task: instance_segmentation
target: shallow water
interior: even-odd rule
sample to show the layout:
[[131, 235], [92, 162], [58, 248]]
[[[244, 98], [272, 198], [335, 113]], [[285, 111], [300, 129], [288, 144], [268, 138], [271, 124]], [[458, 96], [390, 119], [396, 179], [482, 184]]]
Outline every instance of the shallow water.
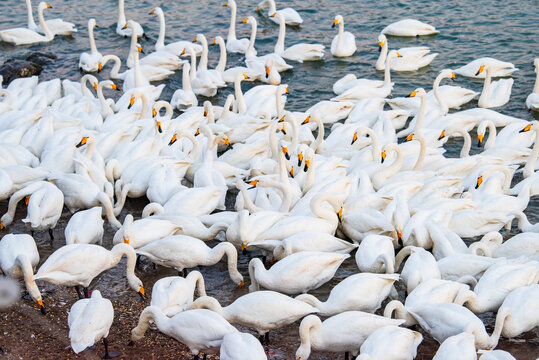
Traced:
[[[351, 72], [359, 77], [382, 78], [383, 74], [375, 70], [374, 64], [378, 56], [377, 35], [382, 28], [393, 21], [412, 17], [435, 25], [440, 31], [439, 35], [419, 38], [389, 38], [390, 48], [409, 46], [428, 46], [439, 55], [430, 66], [415, 72], [391, 74], [396, 85], [392, 96], [403, 96], [420, 86], [429, 90], [435, 77], [441, 69], [458, 67], [476, 58], [488, 56], [512, 62], [520, 69], [514, 76], [515, 81], [510, 102], [499, 111], [506, 114], [530, 120], [539, 115], [526, 111], [524, 103], [526, 96], [532, 91], [535, 78], [532, 63], [538, 48], [537, 1], [507, 1], [502, 3], [493, 1], [415, 1], [367, 2], [331, 1], [317, 2], [314, 8], [312, 2], [294, 0], [286, 3], [298, 11], [305, 21], [301, 28], [287, 28], [286, 46], [301, 42], [325, 43], [327, 52], [324, 61], [300, 64], [294, 64], [294, 70], [282, 74], [282, 82], [288, 84], [291, 93], [286, 108], [290, 110], [305, 110], [319, 101], [332, 98], [332, 84], [339, 78]], [[0, 43], [0, 63], [9, 58], [24, 58], [34, 51], [52, 52], [59, 56], [54, 64], [46, 66], [41, 76], [43, 80], [59, 77], [78, 80], [81, 76], [77, 69], [79, 54], [89, 48], [86, 25], [89, 17], [96, 17], [100, 28], [95, 30], [97, 46], [102, 54], [114, 53], [125, 59], [129, 46], [129, 39], [122, 38], [115, 33], [117, 12], [116, 1], [50, 0], [53, 9], [46, 11], [45, 18], [61, 17], [76, 24], [79, 31], [72, 37], [58, 37], [48, 44], [15, 47]], [[160, 5], [166, 13], [167, 29], [166, 43], [177, 40], [190, 40], [198, 33], [203, 33], [210, 39], [217, 35], [226, 36], [229, 22], [229, 10], [216, 1], [170, 1]], [[278, 25], [255, 13], [256, 4], [238, 0], [237, 38], [250, 36], [250, 26], [239, 23], [245, 16], [252, 15], [259, 21], [256, 47], [260, 55], [272, 50], [277, 37]], [[205, 277], [208, 294], [216, 296], [224, 306], [245, 293], [248, 289], [238, 289], [228, 278], [225, 264], [221, 262], [215, 266], [200, 269]], [[126, 15], [142, 23], [148, 38], [139, 40], [147, 52], [151, 51], [159, 30], [157, 17], [147, 15], [156, 2], [127, 0]], [[355, 56], [342, 59], [332, 58], [328, 48], [337, 31], [331, 28], [333, 17], [338, 14], [344, 15], [345, 30], [355, 34], [358, 50]], [[299, 343], [298, 323], [271, 333], [270, 359], [291, 359]], [[517, 359], [535, 359], [539, 354], [539, 335], [537, 329], [516, 339], [502, 340], [498, 348], [510, 350]], [[126, 287], [123, 264], [103, 274], [92, 284], [93, 288], [104, 289], [104, 297], [120, 298], [131, 292]], [[25, 10], [21, 0], [2, 0], [0, 4], [0, 29], [26, 25]], [[47, 233], [35, 233], [42, 260], [64, 243], [63, 232], [70, 215], [66, 210], [55, 231], [56, 240], [50, 244]], [[332, 287], [347, 276], [358, 271], [352, 258], [341, 267], [332, 281], [311, 293], [324, 300]], [[173, 270], [158, 267], [155, 271], [148, 262], [143, 262], [143, 270], [138, 272], [148, 291], [158, 278], [176, 274]], [[420, 348], [418, 359], [430, 359], [439, 345], [427, 337]], [[169, 100], [174, 90], [181, 87], [181, 71], [168, 80], [162, 98]], [[131, 212], [137, 217], [148, 200], [143, 198], [129, 201], [121, 216]], [[483, 88], [481, 81], [458, 77], [455, 84], [479, 91]], [[526, 213], [532, 223], [539, 220], [538, 197], [531, 201]], [[449, 156], [456, 156], [460, 150], [461, 139], [451, 139], [446, 146]], [[26, 231], [19, 219], [26, 216], [21, 208], [16, 217], [16, 224], [8, 230], [15, 232]], [[248, 278], [248, 257], [240, 256], [239, 269]], [[489, 313], [482, 316], [490, 334], [495, 319], [494, 314]], [[217, 47], [210, 47], [210, 66], [215, 66], [219, 55]], [[212, 101], [221, 104], [232, 89], [222, 90]], [[114, 232], [107, 224], [104, 245], [109, 248]], [[237, 65], [243, 56], [233, 54], [228, 57], [228, 66]], [[334, 355], [314, 352], [311, 359], [334, 359]], [[105, 79], [109, 73], [107, 69], [98, 76]], [[244, 91], [253, 85], [244, 82]], [[0, 208], [3, 212], [7, 204], [2, 202]], [[465, 107], [476, 107], [475, 101]], [[478, 151], [474, 144], [472, 151]]]

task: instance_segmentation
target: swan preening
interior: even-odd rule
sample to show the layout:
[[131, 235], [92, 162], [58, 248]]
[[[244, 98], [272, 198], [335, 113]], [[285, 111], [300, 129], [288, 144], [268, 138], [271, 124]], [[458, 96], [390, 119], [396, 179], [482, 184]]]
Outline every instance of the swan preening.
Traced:
[[[363, 58], [375, 38], [359, 39], [361, 22], [341, 9], [326, 11], [318, 24], [313, 24], [313, 10], [304, 6], [296, 11], [272, 0], [261, 1], [257, 10], [229, 0], [218, 17], [208, 5], [203, 18], [187, 11], [175, 16], [168, 6], [141, 10], [148, 18], [135, 19], [140, 3], [119, 0], [116, 26], [102, 14], [86, 20], [88, 35], [77, 65], [85, 73], [78, 82], [65, 79], [21, 78], [0, 86], [0, 197], [5, 205], [0, 221], [0, 271], [23, 284], [29, 295], [14, 306], [21, 306], [31, 298], [41, 312], [69, 310], [65, 335], [76, 354], [103, 341], [106, 359], [118, 355], [108, 350], [108, 333], [131, 343], [140, 353], [152, 351], [156, 335], [139, 342], [150, 328], [183, 343], [195, 357], [218, 354], [222, 360], [267, 359], [284, 341], [271, 334], [295, 333], [295, 358], [305, 360], [319, 351], [366, 359], [414, 359], [425, 335], [440, 343], [434, 359], [511, 356], [494, 350], [499, 343], [534, 330], [539, 324], [539, 227], [535, 210], [539, 188], [539, 122], [524, 111], [520, 118], [506, 112], [516, 109], [510, 101], [515, 65], [489, 57], [456, 58], [431, 36], [438, 33], [435, 27], [411, 18], [376, 27], [379, 57], [371, 53], [372, 76], [364, 77], [349, 73]], [[0, 30], [1, 40], [18, 46], [52, 41], [56, 35], [78, 35], [73, 24], [57, 19], [45, 20], [48, 3], [39, 3], [37, 27], [27, 0], [28, 28]], [[310, 70], [324, 67], [337, 64], [327, 70], [335, 97], [301, 107], [297, 104], [320, 95]], [[526, 108], [538, 110], [539, 77], [525, 70], [518, 84], [527, 87]], [[197, 21], [197, 32], [165, 25], [165, 15]], [[75, 287], [80, 300], [61, 304], [58, 286]], [[100, 53], [111, 34], [118, 44], [125, 42], [125, 52]], [[306, 70], [305, 87], [298, 93], [289, 61], [296, 61], [296, 76]], [[209, 32], [209, 21], [228, 25], [227, 38]], [[312, 25], [320, 27], [320, 37], [306, 37]], [[126, 310], [139, 320], [125, 323]], [[23, 319], [8, 322], [7, 333]], [[164, 41], [180, 34], [189, 40]], [[144, 283], [151, 292], [151, 302], [146, 301]], [[439, 69], [439, 61], [456, 67]], [[61, 64], [77, 70], [75, 61]]]

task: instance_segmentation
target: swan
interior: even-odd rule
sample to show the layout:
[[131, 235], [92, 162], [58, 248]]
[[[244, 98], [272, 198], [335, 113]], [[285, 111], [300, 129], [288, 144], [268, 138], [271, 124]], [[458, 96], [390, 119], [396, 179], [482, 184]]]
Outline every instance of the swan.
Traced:
[[362, 272], [368, 272], [394, 274], [395, 265], [395, 251], [392, 238], [383, 235], [369, 234], [362, 240], [357, 249], [355, 256], [355, 260], [359, 270]]
[[539, 67], [539, 58], [536, 58], [533, 65], [535, 69], [536, 74], [536, 78], [534, 88], [532, 92], [533, 93], [530, 93], [526, 99], [526, 104], [527, 108], [531, 110], [538, 111], [539, 109], [539, 71], [537, 70]]
[[43, 14], [44, 9], [48, 9], [52, 8], [50, 5], [44, 2], [40, 2], [38, 9], [38, 16], [40, 25], [45, 35], [44, 36], [33, 30], [26, 28], [16, 28], [4, 30], [0, 30], [0, 40], [4, 42], [11, 43], [15, 45], [26, 45], [44, 42], [49, 42], [54, 39], [54, 35], [51, 31], [47, 26], [44, 19]]
[[357, 48], [355, 40], [355, 36], [349, 32], [344, 32], [344, 21], [342, 15], [337, 15], [333, 22], [332, 28], [339, 25], [338, 35], [333, 38], [331, 45], [331, 52], [333, 56], [338, 57], [345, 57], [352, 56], [356, 52]]
[[378, 329], [369, 335], [360, 348], [360, 354], [355, 360], [385, 359], [390, 360], [413, 360], [417, 353], [417, 348], [424, 338], [419, 332], [396, 326], [389, 325]]
[[437, 351], [432, 360], [477, 360], [477, 355], [475, 345], [475, 339], [474, 335], [468, 332], [462, 332], [462, 333], [448, 337], [440, 346]]
[[235, 248], [232, 244], [225, 242], [219, 244], [213, 248], [209, 248], [203, 241], [186, 235], [176, 235], [153, 241], [136, 249], [137, 254], [148, 257], [151, 261], [160, 265], [168, 267], [172, 267], [178, 271], [182, 271], [199, 265], [210, 266], [216, 264], [226, 253], [227, 257], [229, 276], [240, 287], [244, 286], [243, 277], [237, 270], [237, 252]]
[[[44, 22], [50, 30], [54, 35], [61, 35], [72, 36], [73, 32], [77, 32], [77, 29], [75, 28], [75, 24], [58, 19], [51, 19]], [[26, 0], [26, 2], [28, 13], [28, 28], [33, 31], [41, 33], [44, 33], [40, 25], [35, 23], [33, 15], [32, 6], [31, 0]]]
[[266, 335], [270, 331], [291, 324], [309, 314], [318, 313], [318, 310], [312, 306], [275, 291], [258, 291], [241, 296], [230, 305], [222, 307], [218, 301], [211, 297], [201, 297], [194, 301], [190, 307], [192, 309], [197, 309], [204, 308], [209, 309], [221, 315], [229, 322], [254, 329], [261, 335]]
[[164, 219], [157, 219], [150, 217], [139, 219], [135, 222], [132, 214], [127, 214], [123, 224], [114, 235], [113, 244], [124, 243], [131, 245], [132, 247], [136, 249], [150, 243], [167, 237], [175, 234], [181, 230], [181, 227], [176, 224], [172, 221]]
[[491, 232], [486, 234], [481, 240], [470, 245], [469, 249], [472, 254], [493, 257], [516, 258], [522, 256], [533, 258], [539, 256], [539, 233], [527, 232], [520, 233], [503, 242], [503, 236], [498, 232]]
[[257, 8], [257, 12], [263, 9], [267, 6], [269, 7], [267, 15], [268, 15], [269, 19], [275, 23], [279, 24], [278, 20], [274, 16], [272, 19], [271, 15], [277, 12], [282, 14], [284, 18], [287, 25], [298, 26], [302, 24], [303, 20], [296, 10], [288, 7], [280, 10], [276, 10], [276, 5], [274, 0], [264, 0], [258, 4]]
[[134, 271], [136, 260], [136, 254], [131, 246], [124, 244], [117, 244], [110, 251], [98, 245], [92, 244], [70, 244], [62, 247], [53, 252], [41, 266], [38, 271], [34, 276], [34, 280], [40, 280], [52, 283], [57, 285], [72, 286], [76, 287], [79, 297], [82, 297], [79, 291], [79, 286], [83, 286], [85, 291], [85, 296], [87, 293], [87, 289], [93, 279], [101, 273], [115, 266], [120, 262], [123, 255], [127, 256], [127, 267], [126, 274], [129, 285], [132, 289], [138, 292], [141, 297], [144, 297], [144, 289], [141, 280], [135, 275]]
[[492, 71], [489, 65], [481, 65], [476, 75], [480, 75], [484, 70], [486, 73], [483, 89], [478, 101], [478, 106], [482, 108], [499, 107], [505, 105], [509, 100], [514, 79], [501, 79], [491, 83]]
[[187, 310], [193, 301], [195, 290], [197, 290], [199, 297], [206, 296], [205, 285], [204, 279], [202, 275], [199, 271], [193, 270], [185, 278], [177, 276], [164, 277], [156, 281], [152, 289], [151, 301], [150, 305], [158, 307], [166, 316], [171, 317], [183, 311]]
[[531, 330], [539, 325], [539, 311], [535, 305], [539, 299], [539, 284], [531, 284], [531, 285], [519, 287], [510, 292], [504, 300], [497, 312], [495, 327], [489, 344], [490, 348], [495, 348], [498, 343], [500, 334], [507, 338], [512, 338], [518, 336], [523, 333]]
[[466, 306], [475, 313], [479, 314], [490, 311], [496, 311], [502, 304], [507, 295], [513, 290], [519, 287], [529, 285], [537, 282], [539, 278], [539, 266], [536, 261], [532, 261], [525, 263], [519, 263], [516, 261], [507, 260], [495, 264], [489, 267], [482, 276], [472, 292], [464, 294], [460, 300], [461, 304], [466, 304]]
[[98, 243], [101, 245], [104, 231], [103, 227], [104, 221], [102, 218], [102, 208], [98, 206], [89, 209], [80, 211], [71, 216], [65, 228], [65, 234], [66, 244], [93, 244]]
[[[406, 48], [401, 48], [397, 51], [402, 57], [395, 59], [391, 64], [391, 70], [396, 71], [414, 71], [431, 63], [438, 54], [437, 53], [429, 54], [430, 52], [429, 47], [408, 47]], [[378, 41], [380, 53], [379, 57], [376, 63], [376, 70], [385, 70], [385, 62], [388, 52], [388, 42], [387, 37], [383, 34], [378, 35]]]
[[486, 360], [515, 360], [517, 359], [508, 352], [503, 350], [479, 350], [476, 352], [480, 355], [479, 359]]
[[27, 217], [21, 220], [34, 231], [47, 230], [53, 239], [52, 230], [56, 225], [61, 215], [64, 202], [64, 197], [61, 191], [55, 185], [45, 181], [36, 181], [16, 192], [11, 197], [8, 206], [8, 210], [0, 219], [0, 227], [2, 228], [11, 224], [13, 220], [18, 202], [28, 196], [27, 205]]
[[359, 352], [361, 346], [369, 335], [378, 329], [387, 326], [398, 326], [403, 323], [403, 320], [396, 320], [386, 318], [376, 315], [359, 311], [347, 311], [329, 318], [322, 322], [319, 317], [312, 315], [305, 317], [302, 321], [299, 328], [299, 335], [302, 343], [296, 352], [296, 360], [307, 360], [312, 350], [316, 350], [334, 352], [349, 352], [355, 355]]
[[34, 279], [34, 269], [37, 265], [39, 261], [39, 253], [35, 241], [30, 235], [24, 234], [6, 234], [0, 241], [0, 271], [4, 274], [15, 279], [23, 278], [26, 286], [27, 290], [38, 306], [43, 314], [46, 314], [45, 309], [40, 291], [37, 286]]
[[116, 33], [124, 37], [132, 36], [134, 30], [136, 37], [140, 37], [144, 35], [143, 27], [137, 22], [133, 21], [133, 27], [126, 27], [127, 23], [127, 20], [125, 15], [124, 0], [118, 0], [118, 8], [119, 12], [117, 24], [116, 29]]
[[183, 65], [182, 72], [182, 88], [178, 89], [174, 92], [170, 102], [173, 108], [180, 110], [184, 110], [189, 108], [198, 106], [198, 101], [196, 96], [192, 89], [190, 75], [190, 64], [187, 63]]
[[212, 78], [209, 78], [202, 73], [199, 77], [196, 66], [196, 56], [193, 49], [190, 46], [187, 50], [191, 58], [190, 77], [191, 84], [193, 91], [196, 95], [201, 95], [207, 97], [213, 97], [217, 92], [217, 86], [214, 82]]
[[231, 16], [230, 25], [227, 36], [226, 47], [227, 51], [234, 53], [241, 53], [245, 54], [249, 45], [249, 39], [246, 38], [238, 39], [236, 37], [235, 25], [236, 21], [236, 10], [237, 6], [235, 0], [229, 0], [224, 3], [223, 7], [229, 6], [231, 10]]
[[93, 345], [102, 338], [105, 349], [104, 359], [108, 359], [119, 356], [117, 353], [109, 352], [107, 339], [110, 328], [113, 322], [114, 312], [112, 304], [110, 300], [103, 298], [99, 290], [93, 290], [90, 298], [85, 299], [81, 299], [72, 305], [68, 315], [69, 337], [73, 351], [77, 354], [89, 347]]
[[442, 279], [447, 279], [456, 280], [469, 275], [475, 278], [480, 278], [489, 267], [498, 261], [497, 259], [480, 256], [472, 254], [454, 254], [443, 258], [437, 261], [438, 266]]
[[385, 27], [381, 32], [382, 34], [394, 36], [417, 36], [437, 34], [440, 32], [430, 25], [414, 19], [405, 19], [393, 23]]
[[501, 61], [490, 57], [485, 57], [474, 60], [467, 64], [461, 67], [454, 70], [456, 74], [468, 77], [477, 78], [485, 78], [487, 73], [477, 73], [477, 70], [480, 66], [488, 64], [491, 69], [491, 77], [503, 77], [510, 76], [514, 72], [518, 70], [512, 63], [506, 62]]
[[160, 25], [158, 38], [155, 44], [155, 51], [166, 51], [175, 56], [180, 56], [183, 50], [187, 47], [192, 47], [194, 50], [197, 56], [200, 56], [202, 52], [202, 46], [193, 43], [185, 40], [173, 42], [166, 45], [164, 44], [166, 27], [164, 13], [160, 7], [156, 7], [150, 11], [149, 15], [157, 15]]
[[92, 18], [88, 22], [88, 32], [90, 44], [90, 53], [85, 52], [80, 55], [79, 66], [83, 71], [88, 72], [94, 72], [99, 70], [99, 64], [102, 59], [102, 55], [97, 49], [94, 37], [94, 28], [98, 27], [96, 20]]
[[315, 289], [332, 279], [335, 273], [344, 260], [351, 256], [347, 254], [330, 253], [310, 251], [291, 254], [274, 265], [267, 271], [259, 258], [253, 258], [249, 263], [249, 276], [252, 284], [248, 287], [250, 292], [259, 291], [259, 286], [287, 294], [293, 294], [304, 293], [311, 289]]
[[410, 256], [406, 262], [401, 272], [401, 278], [406, 284], [408, 294], [414, 290], [420, 283], [432, 279], [440, 279], [441, 275], [435, 258], [431, 253], [420, 247], [412, 246], [404, 246], [395, 257], [395, 269], [399, 269], [401, 263], [408, 255]]
[[202, 52], [200, 60], [197, 71], [197, 77], [206, 79], [217, 87], [220, 88], [226, 87], [226, 85], [222, 78], [221, 74], [218, 70], [214, 69], [207, 69], [208, 55], [208, 45], [206, 37], [202, 34], [198, 33], [194, 38], [193, 42], [200, 42], [202, 45]]
[[249, 358], [253, 360], [268, 360], [264, 350], [264, 349], [258, 340], [252, 334], [237, 332], [225, 334], [220, 349], [219, 358], [223, 360], [244, 360], [245, 354], [249, 354]]
[[325, 46], [320, 44], [313, 44], [299, 43], [285, 49], [285, 39], [286, 27], [283, 15], [277, 12], [271, 15], [271, 17], [277, 17], [279, 24], [279, 33], [277, 42], [273, 51], [284, 59], [296, 61], [302, 63], [305, 61], [314, 61], [323, 59]]
[[131, 341], [134, 342], [141, 340], [149, 326], [150, 321], [154, 321], [159, 331], [186, 345], [196, 357], [201, 351], [207, 354], [217, 352], [223, 340], [223, 336], [239, 331], [228, 323], [223, 317], [212, 311], [204, 309], [187, 310], [169, 318], [157, 306], [149, 306], [144, 309], [140, 316], [137, 326], [131, 332]]
[[383, 274], [361, 273], [349, 276], [342, 281], [332, 289], [327, 300], [322, 302], [312, 295], [308, 294], [303, 294], [299, 295], [294, 299], [302, 301], [317, 308], [320, 316], [332, 316], [343, 312], [352, 310], [363, 311], [372, 313], [380, 307], [382, 303], [389, 294], [395, 281], [399, 279], [399, 274]]

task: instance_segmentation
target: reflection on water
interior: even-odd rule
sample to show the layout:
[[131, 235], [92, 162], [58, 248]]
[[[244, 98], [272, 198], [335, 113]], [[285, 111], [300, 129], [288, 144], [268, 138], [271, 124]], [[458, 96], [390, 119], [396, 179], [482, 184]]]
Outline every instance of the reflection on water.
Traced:
[[[415, 72], [391, 74], [396, 85], [392, 95], [399, 96], [407, 94], [417, 87], [431, 88], [433, 80], [441, 69], [458, 67], [476, 58], [488, 56], [515, 63], [520, 70], [514, 74], [515, 81], [510, 102], [500, 112], [530, 120], [535, 116], [526, 110], [524, 103], [527, 95], [532, 91], [535, 78], [531, 64], [538, 50], [537, 1], [429, 1], [389, 1], [385, 2], [336, 0], [316, 2], [293, 0], [285, 3], [297, 10], [304, 19], [301, 29], [287, 28], [287, 46], [299, 42], [325, 43], [327, 52], [324, 62], [294, 64], [294, 70], [282, 74], [282, 82], [288, 84], [291, 94], [288, 98], [287, 109], [304, 111], [318, 101], [332, 98], [332, 84], [339, 78], [351, 72], [361, 77], [382, 78], [383, 74], [375, 70], [374, 64], [378, 56], [377, 35], [384, 26], [394, 21], [412, 17], [432, 24], [440, 30], [440, 35], [420, 38], [389, 38], [390, 48], [409, 46], [428, 46], [439, 55], [430, 66]], [[95, 17], [100, 27], [94, 31], [98, 48], [103, 55], [113, 53], [125, 59], [129, 46], [129, 40], [116, 35], [116, 0], [49, 0], [54, 9], [46, 11], [45, 18], [61, 17], [76, 24], [79, 31], [74, 37], [57, 37], [52, 43], [22, 47], [0, 44], [0, 63], [9, 58], [24, 58], [32, 51], [52, 52], [59, 57], [54, 64], [46, 66], [41, 76], [44, 80], [58, 77], [76, 80], [82, 77], [77, 68], [80, 53], [89, 49], [86, 25], [89, 17]], [[167, 42], [178, 40], [190, 40], [198, 33], [203, 33], [210, 39], [217, 35], [226, 36], [229, 23], [229, 10], [216, 1], [168, 1], [162, 4], [145, 1], [126, 0], [127, 16], [140, 22], [148, 35], [139, 41], [147, 51], [151, 51], [159, 30], [157, 17], [147, 14], [153, 6], [160, 5], [165, 12], [167, 24]], [[212, 267], [200, 269], [204, 276], [209, 295], [216, 296], [224, 306], [247, 292], [247, 288], [239, 289], [229, 280], [225, 263], [220, 263]], [[251, 14], [259, 21], [256, 47], [260, 55], [272, 51], [277, 36], [278, 26], [266, 18], [255, 14], [256, 2], [238, 1], [238, 21]], [[336, 14], [344, 15], [346, 31], [355, 33], [358, 49], [354, 57], [336, 59], [331, 57], [329, 46], [337, 31], [330, 27]], [[269, 359], [290, 359], [299, 345], [298, 324], [273, 332]], [[91, 286], [101, 289], [106, 297], [118, 298], [128, 292], [124, 276], [125, 259], [121, 265], [101, 275]], [[534, 359], [538, 356], [539, 334], [536, 330], [515, 339], [501, 341], [499, 348], [508, 350], [518, 359]], [[26, 25], [24, 1], [16, 0], [2, 0], [0, 8], [0, 29]], [[66, 210], [55, 231], [56, 240], [51, 244], [46, 233], [35, 233], [42, 260], [64, 243], [63, 231], [70, 217]], [[311, 293], [324, 300], [333, 286], [357, 270], [353, 258], [346, 261], [331, 282]], [[143, 270], [138, 272], [149, 291], [157, 279], [176, 274], [173, 270], [160, 267], [154, 270], [149, 263], [143, 261]], [[420, 347], [418, 359], [430, 359], [439, 345], [427, 336]], [[181, 71], [165, 82], [167, 86], [161, 97], [169, 101], [173, 92], [181, 86]], [[129, 213], [139, 216], [147, 198], [129, 200], [120, 218]], [[481, 81], [458, 77], [455, 84], [478, 91], [483, 87]], [[539, 220], [538, 197], [531, 201], [526, 213], [533, 223]], [[449, 156], [458, 156], [462, 143], [462, 139], [451, 139], [446, 146]], [[239, 256], [239, 270], [248, 279], [248, 257]], [[238, 38], [249, 36], [250, 26], [238, 23], [236, 29]], [[488, 313], [481, 316], [490, 333], [494, 324], [495, 314]], [[103, 245], [110, 249], [113, 233], [107, 223]], [[211, 101], [222, 104], [232, 89], [224, 89]], [[228, 57], [228, 66], [237, 65], [243, 59], [241, 55], [231, 53]], [[217, 47], [210, 47], [210, 66], [215, 66], [219, 55]], [[334, 355], [314, 352], [310, 359], [334, 359]], [[16, 232], [26, 231], [18, 220], [10, 230]], [[105, 70], [97, 76], [105, 80], [109, 72]], [[0, 208], [3, 212], [8, 204], [2, 201]], [[25, 216], [20, 209], [16, 220]], [[242, 84], [244, 91], [253, 85]], [[465, 107], [476, 107], [475, 101]], [[398, 288], [402, 298], [403, 289]]]

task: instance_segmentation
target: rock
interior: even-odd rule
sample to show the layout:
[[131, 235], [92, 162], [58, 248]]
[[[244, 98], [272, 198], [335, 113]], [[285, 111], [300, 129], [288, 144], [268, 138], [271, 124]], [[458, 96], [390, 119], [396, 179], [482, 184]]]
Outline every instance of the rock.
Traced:
[[3, 77], [4, 85], [8, 85], [11, 81], [17, 78], [25, 77], [29, 77], [35, 75], [39, 75], [42, 70], [42, 66], [36, 63], [30, 61], [24, 60], [10, 59], [3, 63], [0, 67], [0, 73]]
[[57, 59], [57, 56], [51, 53], [35, 52], [26, 58], [26, 60], [37, 64], [42, 65], [40, 66], [51, 64]]

